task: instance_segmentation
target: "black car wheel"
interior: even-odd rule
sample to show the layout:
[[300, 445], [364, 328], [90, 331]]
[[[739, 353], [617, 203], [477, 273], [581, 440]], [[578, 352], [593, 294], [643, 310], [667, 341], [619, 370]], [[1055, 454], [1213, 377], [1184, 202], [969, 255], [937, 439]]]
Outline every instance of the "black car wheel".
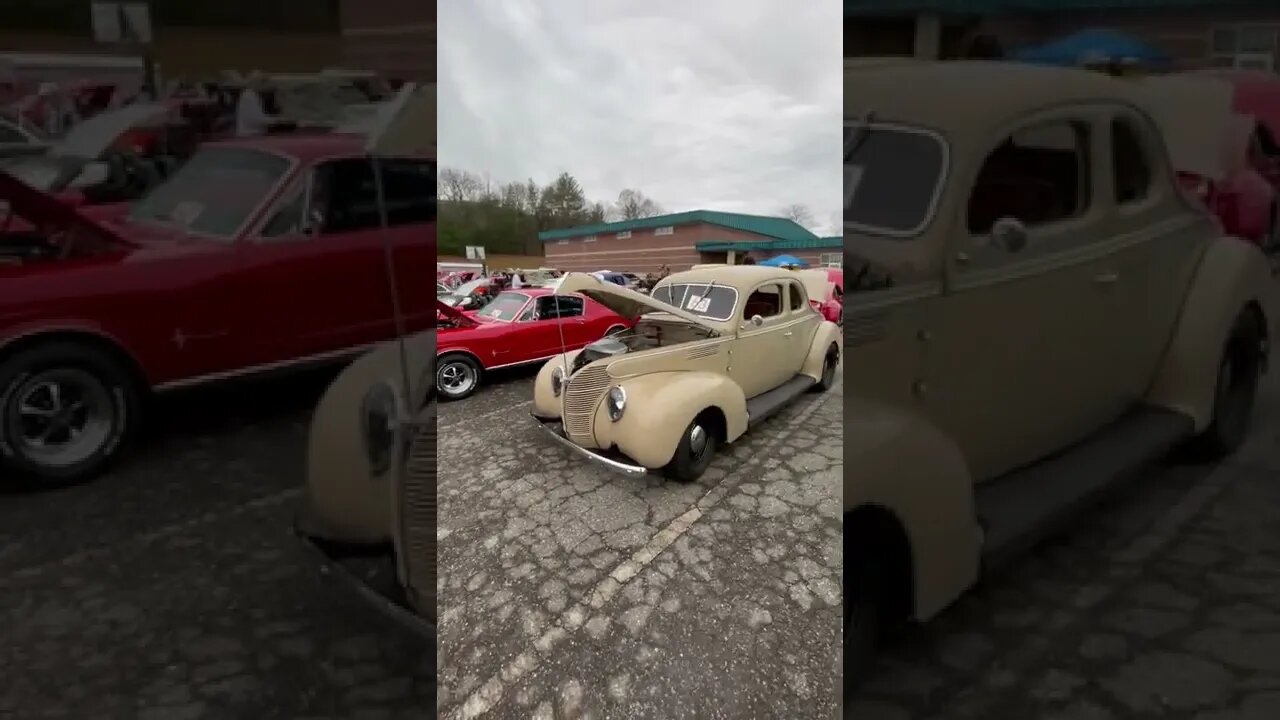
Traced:
[[715, 454], [717, 443], [716, 431], [701, 415], [692, 421], [685, 430], [672, 459], [664, 469], [665, 474], [674, 479], [684, 482], [692, 482], [700, 478], [709, 466]]
[[1196, 440], [1197, 450], [1209, 460], [1224, 457], [1236, 451], [1247, 438], [1266, 354], [1266, 343], [1260, 317], [1256, 311], [1247, 308], [1237, 319], [1222, 354], [1217, 377], [1212, 421], [1209, 426]]
[[100, 473], [116, 458], [133, 434], [139, 417], [139, 391], [131, 374], [109, 353], [91, 345], [71, 342], [51, 342], [18, 353], [0, 364], [0, 462], [23, 482], [40, 487], [55, 487], [85, 481]]
[[460, 400], [473, 394], [478, 387], [483, 370], [478, 362], [468, 355], [457, 353], [441, 357], [437, 364], [436, 373], [437, 391], [441, 397], [450, 400]]

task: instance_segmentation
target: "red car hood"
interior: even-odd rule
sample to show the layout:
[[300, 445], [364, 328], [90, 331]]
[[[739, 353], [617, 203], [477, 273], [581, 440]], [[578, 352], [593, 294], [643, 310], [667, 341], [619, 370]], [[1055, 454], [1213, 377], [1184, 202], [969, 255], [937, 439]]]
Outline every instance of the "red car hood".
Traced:
[[0, 200], [8, 203], [11, 210], [16, 216], [37, 224], [48, 224], [69, 226], [106, 236], [112, 241], [127, 246], [135, 246], [133, 242], [126, 240], [118, 230], [88, 218], [66, 203], [45, 192], [34, 189], [5, 172], [0, 171]]
[[460, 327], [479, 327], [479, 322], [437, 299], [436, 302], [438, 314], [442, 315], [447, 318], [455, 322]]

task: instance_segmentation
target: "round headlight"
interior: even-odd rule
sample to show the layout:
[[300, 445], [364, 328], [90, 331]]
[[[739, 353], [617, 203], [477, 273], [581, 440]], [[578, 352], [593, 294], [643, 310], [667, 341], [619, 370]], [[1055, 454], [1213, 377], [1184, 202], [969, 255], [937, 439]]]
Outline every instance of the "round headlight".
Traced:
[[564, 372], [562, 367], [558, 366], [553, 369], [551, 376], [551, 384], [554, 396], [559, 397], [563, 389], [564, 377]]
[[372, 474], [378, 476], [386, 473], [392, 464], [400, 419], [398, 395], [393, 387], [385, 382], [379, 382], [370, 388], [362, 402], [360, 423], [362, 439]]
[[625, 410], [627, 398], [624, 388], [614, 386], [609, 390], [607, 398], [607, 407], [611, 420], [616, 422], [621, 418]]

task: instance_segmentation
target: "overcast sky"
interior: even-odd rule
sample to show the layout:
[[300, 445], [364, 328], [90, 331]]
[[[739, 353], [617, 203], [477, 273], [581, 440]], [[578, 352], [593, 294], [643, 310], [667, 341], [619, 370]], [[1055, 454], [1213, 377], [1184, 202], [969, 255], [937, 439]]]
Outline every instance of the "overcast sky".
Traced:
[[609, 202], [624, 188], [638, 189], [670, 211], [706, 209], [771, 215], [793, 202], [811, 209], [819, 234], [838, 235], [841, 191], [842, 5], [834, 0], [505, 0], [501, 1], [439, 0], [439, 66], [438, 145], [441, 164], [485, 174], [497, 183], [532, 178], [543, 185], [565, 170], [576, 176], [591, 200]]

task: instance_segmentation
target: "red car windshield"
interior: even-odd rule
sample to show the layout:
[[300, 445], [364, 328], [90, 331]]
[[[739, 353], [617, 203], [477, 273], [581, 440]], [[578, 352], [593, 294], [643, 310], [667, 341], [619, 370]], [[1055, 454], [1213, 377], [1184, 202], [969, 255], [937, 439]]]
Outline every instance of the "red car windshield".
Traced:
[[193, 233], [219, 238], [232, 239], [258, 206], [265, 200], [288, 171], [291, 163], [285, 158], [271, 153], [245, 148], [211, 147], [200, 151], [175, 174], [136, 204], [129, 215], [130, 219], [178, 225]]
[[510, 322], [515, 320], [528, 300], [525, 295], [517, 293], [501, 293], [494, 300], [479, 311], [476, 315], [479, 319]]

